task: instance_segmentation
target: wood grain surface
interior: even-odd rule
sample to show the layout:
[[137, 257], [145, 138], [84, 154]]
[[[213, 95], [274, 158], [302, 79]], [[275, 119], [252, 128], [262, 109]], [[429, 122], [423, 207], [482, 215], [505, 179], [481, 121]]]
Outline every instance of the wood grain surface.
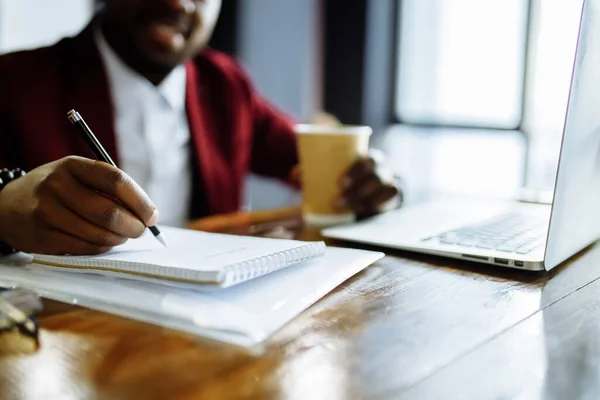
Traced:
[[[35, 353], [0, 356], [0, 399], [393, 399], [397, 398], [484, 399], [600, 399], [599, 361], [600, 357], [600, 248], [593, 247], [552, 273], [532, 273], [495, 268], [425, 256], [394, 252], [354, 277], [277, 332], [261, 354], [253, 354], [231, 346], [99, 312], [47, 301], [41, 323], [40, 348]], [[231, 223], [220, 217], [220, 230], [273, 237], [318, 238], [318, 230], [303, 227], [297, 218], [282, 218], [281, 212], [274, 212], [272, 221], [264, 212], [259, 218], [232, 216]]]

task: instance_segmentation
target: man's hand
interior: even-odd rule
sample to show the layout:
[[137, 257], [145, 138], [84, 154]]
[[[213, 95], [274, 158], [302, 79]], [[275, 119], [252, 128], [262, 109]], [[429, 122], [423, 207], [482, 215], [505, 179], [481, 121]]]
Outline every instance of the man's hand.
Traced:
[[363, 158], [354, 163], [350, 169], [340, 178], [340, 186], [343, 194], [335, 200], [335, 206], [340, 209], [349, 206], [360, 217], [364, 217], [387, 211], [400, 205], [402, 201], [402, 192], [400, 187], [394, 176], [393, 171], [385, 164], [383, 152], [372, 150], [368, 157]]
[[32, 170], [28, 174], [9, 183], [0, 193], [0, 241], [20, 251], [50, 254], [96, 254], [108, 251], [111, 247], [124, 243], [127, 239], [139, 237], [147, 227], [158, 223], [158, 213], [156, 208], [140, 187], [122, 171], [106, 163], [78, 157], [67, 157]]

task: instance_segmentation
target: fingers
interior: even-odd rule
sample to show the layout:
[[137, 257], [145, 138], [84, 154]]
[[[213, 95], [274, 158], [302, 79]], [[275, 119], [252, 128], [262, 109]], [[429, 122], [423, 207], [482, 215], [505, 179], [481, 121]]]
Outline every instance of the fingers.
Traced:
[[46, 205], [46, 207], [52, 207], [52, 211], [48, 213], [49, 218], [45, 222], [47, 226], [57, 231], [64, 233], [100, 247], [113, 247], [125, 243], [127, 237], [119, 235], [113, 232], [95, 225], [91, 223], [56, 201], [51, 204]]
[[[127, 209], [113, 200], [106, 197], [83, 185], [73, 177], [67, 175], [61, 178], [60, 185], [50, 185], [48, 188], [63, 206], [81, 218], [96, 226], [104, 231], [108, 231], [119, 237], [132, 238], [136, 238], [142, 235], [146, 227], [139, 218], [134, 215]], [[88, 229], [87, 234], [91, 235], [95, 234]], [[113, 235], [110, 239], [115, 239]], [[97, 230], [93, 231], [99, 234]]]
[[371, 196], [361, 203], [355, 204], [354, 209], [357, 215], [371, 215], [386, 211], [386, 207], [391, 201], [397, 197], [398, 191], [395, 187], [391, 186], [384, 186], [379, 188], [380, 189], [371, 195]]
[[[84, 185], [116, 199], [120, 202], [147, 226], [155, 225], [158, 221], [158, 211], [145, 192], [126, 174], [122, 171], [104, 162], [90, 160], [78, 157], [70, 157], [65, 160], [65, 166], [72, 175], [80, 182]], [[111, 209], [103, 211], [109, 213], [110, 219], [113, 218], [113, 213], [117, 213], [116, 217], [120, 217], [122, 212]]]
[[42, 243], [38, 243], [40, 248], [37, 252], [41, 253], [59, 255], [67, 254], [74, 255], [92, 255], [104, 253], [111, 249], [109, 246], [102, 246], [84, 241], [84, 240], [56, 230], [53, 230], [44, 235]]
[[351, 207], [357, 214], [374, 213], [380, 212], [381, 206], [398, 195], [399, 191], [396, 187], [390, 184], [386, 184], [381, 182], [380, 178], [375, 175], [371, 175], [356, 183], [345, 191], [342, 198], [336, 204], [338, 208]]
[[381, 165], [381, 161], [377, 162], [376, 157], [369, 157], [357, 160], [342, 178], [340, 182], [342, 193], [340, 198], [336, 199], [335, 206], [339, 209], [350, 207], [358, 214], [372, 214], [381, 212], [384, 206], [399, 195], [399, 190], [391, 179], [387, 179], [386, 176], [391, 174], [391, 170], [385, 172]]
[[358, 204], [366, 202], [376, 194], [382, 186], [381, 180], [374, 174], [370, 174], [362, 179], [354, 182], [352, 186], [348, 187], [343, 193], [344, 197], [349, 203], [354, 204]]
[[344, 191], [348, 190], [358, 182], [362, 180], [369, 175], [373, 174], [376, 166], [375, 161], [373, 158], [368, 157], [360, 159], [353, 164], [350, 168], [341, 178], [340, 185]]

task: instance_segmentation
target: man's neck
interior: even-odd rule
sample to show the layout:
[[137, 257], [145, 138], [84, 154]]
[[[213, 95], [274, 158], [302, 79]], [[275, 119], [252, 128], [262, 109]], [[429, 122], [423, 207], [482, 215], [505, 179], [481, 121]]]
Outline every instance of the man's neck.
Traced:
[[129, 48], [126, 42], [119, 38], [118, 30], [112, 28], [105, 20], [100, 27], [105, 40], [115, 53], [122, 61], [139, 74], [144, 77], [153, 84], [157, 86], [165, 79], [172, 70], [153, 65], [144, 60], [138, 55], [134, 49]]

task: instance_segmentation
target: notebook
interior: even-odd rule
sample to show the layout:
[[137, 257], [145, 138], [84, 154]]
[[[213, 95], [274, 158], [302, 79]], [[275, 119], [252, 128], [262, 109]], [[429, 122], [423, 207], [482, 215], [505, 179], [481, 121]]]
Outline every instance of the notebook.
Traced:
[[[0, 287], [21, 287], [33, 290], [43, 297], [74, 304], [186, 332], [215, 340], [251, 348], [265, 341], [293, 319], [343, 282], [383, 257], [383, 253], [359, 250], [328, 247], [323, 257], [319, 257], [228, 288], [213, 290], [198, 289], [192, 290], [141, 281], [104, 276], [92, 276], [63, 269], [58, 272], [39, 269], [29, 263], [30, 259], [22, 254], [16, 254], [10, 265], [2, 265], [3, 261], [0, 257]], [[360, 288], [368, 279], [375, 279], [379, 276], [378, 269], [374, 268], [352, 284], [360, 296]], [[339, 301], [347, 302], [348, 292], [340, 299], [334, 294], [322, 303], [320, 307], [336, 307]], [[319, 305], [312, 311], [319, 312]]]
[[56, 256], [37, 254], [32, 255], [36, 268], [88, 273], [142, 280], [156, 280], [175, 283], [213, 285], [220, 287], [227, 287], [262, 276], [297, 263], [324, 255], [326, 245], [322, 242], [306, 242], [211, 233], [167, 227], [161, 227], [161, 232], [169, 241], [169, 247], [165, 248], [148, 232], [138, 239], [131, 240], [103, 254], [94, 256]]

